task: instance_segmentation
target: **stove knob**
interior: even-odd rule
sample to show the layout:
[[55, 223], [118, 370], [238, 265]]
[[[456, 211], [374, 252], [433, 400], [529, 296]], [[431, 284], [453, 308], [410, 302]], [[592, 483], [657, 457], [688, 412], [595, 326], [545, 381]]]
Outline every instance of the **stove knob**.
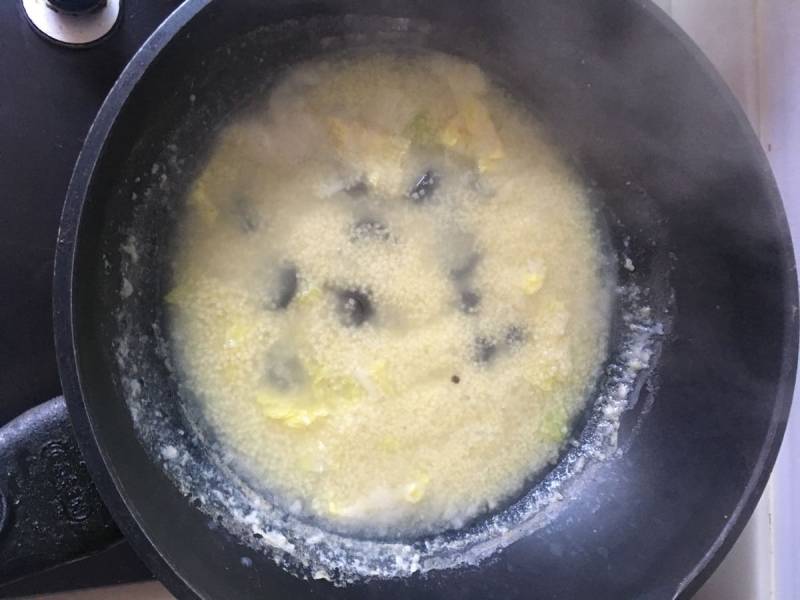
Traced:
[[24, 12], [33, 28], [46, 39], [60, 45], [76, 48], [94, 44], [105, 38], [112, 31], [120, 19], [122, 0], [21, 0]]
[[47, 0], [47, 4], [53, 9], [59, 12], [68, 14], [77, 15], [92, 12], [106, 5], [106, 0]]

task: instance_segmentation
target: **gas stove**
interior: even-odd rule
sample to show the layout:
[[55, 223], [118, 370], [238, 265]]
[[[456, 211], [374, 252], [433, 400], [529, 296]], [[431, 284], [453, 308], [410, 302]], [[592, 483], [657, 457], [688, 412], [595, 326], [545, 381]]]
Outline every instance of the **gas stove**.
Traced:
[[[102, 5], [105, 14], [97, 13], [89, 28], [54, 22], [44, 0], [6, 0], [0, 3], [0, 221], [0, 421], [4, 423], [26, 410], [60, 393], [51, 322], [51, 283], [55, 242], [63, 199], [74, 164], [95, 113], [119, 73], [142, 42], [180, 2], [168, 0], [49, 0], [68, 9]], [[794, 0], [655, 0], [697, 40], [734, 89], [771, 156], [797, 241], [800, 231], [800, 179], [790, 163], [791, 143], [800, 154], [800, 137], [791, 138], [788, 122], [800, 127], [798, 115], [786, 120], [780, 110], [790, 111], [791, 103], [781, 108], [781, 98], [800, 98], [800, 69], [790, 66], [800, 64], [800, 39], [789, 34], [800, 30], [800, 8]], [[698, 596], [704, 600], [751, 600], [800, 598], [800, 576], [792, 565], [800, 554], [796, 540], [800, 538], [800, 523], [791, 510], [800, 493], [800, 414], [797, 406], [776, 471], [756, 514], [732, 553]], [[40, 596], [52, 592], [147, 580], [153, 578], [124, 541], [104, 552], [0, 588], [0, 597]], [[126, 598], [139, 599], [168, 597], [154, 585], [126, 587]], [[93, 597], [123, 597], [120, 589]], [[30, 21], [44, 29], [36, 32]], [[50, 37], [63, 37], [57, 44]]]

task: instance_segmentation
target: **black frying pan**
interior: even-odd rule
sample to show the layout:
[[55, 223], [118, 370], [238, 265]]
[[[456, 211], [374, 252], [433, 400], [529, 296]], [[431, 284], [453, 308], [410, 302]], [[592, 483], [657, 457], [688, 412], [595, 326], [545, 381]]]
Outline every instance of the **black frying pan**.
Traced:
[[[670, 598], [691, 595], [723, 557], [753, 510], [773, 464], [789, 411], [797, 354], [797, 288], [791, 243], [780, 200], [763, 153], [736, 102], [696, 47], [647, 1], [398, 0], [390, 1], [188, 0], [153, 34], [127, 67], [100, 110], [76, 166], [63, 213], [56, 262], [54, 305], [58, 354], [66, 404], [88, 470], [113, 518], [156, 575], [180, 598], [227, 598]], [[653, 367], [639, 374], [621, 420], [616, 454], [588, 459], [591, 468], [576, 472], [556, 510], [513, 544], [476, 565], [336, 587], [323, 580], [304, 580], [276, 565], [270, 553], [257, 550], [266, 540], [233, 532], [212, 500], [184, 495], [164, 471], [171, 454], [136, 432], [127, 401], [133, 385], [145, 391], [137, 408], [168, 432], [188, 428], [166, 348], [152, 326], [164, 326], [162, 300], [170, 281], [169, 248], [182, 197], [219, 125], [262, 93], [287, 64], [339, 48], [370, 45], [439, 49], [477, 62], [540, 117], [585, 180], [607, 230], [614, 255], [631, 258], [636, 270], [618, 269], [621, 286], [638, 285], [664, 332], [654, 338]], [[2, 574], [13, 578], [116, 540], [117, 532], [78, 463], [62, 401], [56, 399], [0, 431], [0, 445], [7, 467], [0, 481], [3, 493]], [[594, 407], [576, 426], [576, 438], [597, 435], [602, 428], [597, 410], [623, 348], [625, 302], [619, 298], [607, 372], [599, 384]], [[188, 458], [224, 478], [224, 469], [214, 462], [214, 446], [186, 436]], [[119, 361], [121, 334], [133, 341], [133, 360]], [[136, 263], [120, 248], [133, 234], [140, 245]], [[544, 474], [516, 504], [539, 492], [553, 474]], [[132, 282], [134, 294], [120, 294], [125, 278]], [[565, 469], [572, 456], [568, 451], [556, 471]]]

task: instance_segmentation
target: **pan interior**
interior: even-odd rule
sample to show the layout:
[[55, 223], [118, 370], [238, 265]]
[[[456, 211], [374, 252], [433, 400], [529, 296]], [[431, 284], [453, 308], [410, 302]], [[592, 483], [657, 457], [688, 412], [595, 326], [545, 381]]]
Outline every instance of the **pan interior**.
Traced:
[[[167, 333], [163, 298], [171, 288], [173, 243], [187, 189], [206, 161], [208, 150], [217, 131], [269, 89], [287, 65], [324, 53], [356, 48], [406, 49], [413, 48], [441, 49], [476, 62], [509, 85], [509, 89], [550, 127], [558, 131], [560, 123], [549, 107], [514, 86], [515, 78], [489, 55], [463, 45], [463, 40], [434, 30], [429, 23], [385, 18], [318, 19], [310, 19], [302, 31], [316, 33], [309, 38], [292, 25], [263, 28], [237, 38], [202, 59], [200, 69], [184, 80], [130, 150], [124, 169], [127, 175], [117, 182], [115, 196], [127, 199], [128, 213], [117, 215], [104, 242], [105, 270], [104, 288], [115, 309], [107, 328], [114, 345], [114, 370], [144, 448], [186, 498], [209, 519], [254, 549], [267, 552], [284, 567], [341, 583], [368, 577], [393, 577], [477, 563], [550, 522], [591, 477], [593, 467], [621, 450], [616, 442], [622, 413], [636, 404], [639, 387], [657, 352], [670, 300], [666, 269], [667, 259], [658, 244], [658, 230], [630, 231], [630, 214], [620, 221], [618, 211], [629, 210], [619, 196], [598, 184], [599, 174], [566, 142], [564, 151], [584, 179], [606, 237], [607, 253], [613, 257], [618, 277], [609, 343], [609, 357], [592, 394], [590, 407], [574, 425], [572, 436], [556, 467], [537, 474], [520, 496], [460, 529], [405, 539], [381, 539], [331, 532], [312, 520], [298, 517], [237, 476], [220, 444], [185, 400], [191, 393], [181, 387]], [[637, 198], [635, 212], [659, 213], [646, 193], [630, 181], [624, 195]]]

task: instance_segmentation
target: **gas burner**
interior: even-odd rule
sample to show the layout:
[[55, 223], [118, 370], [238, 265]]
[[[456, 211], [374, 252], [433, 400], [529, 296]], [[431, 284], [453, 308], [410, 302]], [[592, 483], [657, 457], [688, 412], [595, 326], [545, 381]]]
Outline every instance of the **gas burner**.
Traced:
[[83, 47], [91, 45], [103, 39], [113, 30], [119, 19], [121, 0], [22, 0], [22, 5], [30, 24], [40, 35], [56, 44], [69, 47]]

